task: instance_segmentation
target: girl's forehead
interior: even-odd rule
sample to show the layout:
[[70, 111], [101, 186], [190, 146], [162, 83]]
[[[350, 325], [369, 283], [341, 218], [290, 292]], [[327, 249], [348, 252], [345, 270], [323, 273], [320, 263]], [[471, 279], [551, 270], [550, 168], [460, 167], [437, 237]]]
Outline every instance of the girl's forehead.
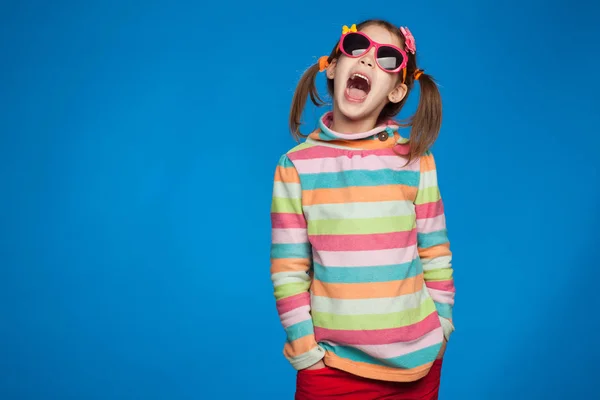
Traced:
[[389, 30], [383, 27], [376, 25], [370, 25], [360, 30], [364, 33], [372, 39], [372, 40], [381, 44], [391, 44], [396, 46], [401, 47], [401, 43], [397, 35], [392, 34]]

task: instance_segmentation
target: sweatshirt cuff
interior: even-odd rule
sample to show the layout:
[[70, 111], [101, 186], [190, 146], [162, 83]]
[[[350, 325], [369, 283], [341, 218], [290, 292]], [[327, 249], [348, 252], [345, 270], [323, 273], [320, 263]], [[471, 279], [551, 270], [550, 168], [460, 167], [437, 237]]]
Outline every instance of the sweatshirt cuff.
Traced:
[[444, 334], [446, 341], [449, 341], [450, 336], [453, 331], [455, 330], [454, 326], [451, 321], [446, 318], [439, 316], [440, 321]]
[[288, 358], [289, 361], [296, 370], [301, 370], [309, 367], [315, 364], [324, 358], [325, 354], [325, 351], [322, 347], [318, 346], [298, 356], [292, 358]]

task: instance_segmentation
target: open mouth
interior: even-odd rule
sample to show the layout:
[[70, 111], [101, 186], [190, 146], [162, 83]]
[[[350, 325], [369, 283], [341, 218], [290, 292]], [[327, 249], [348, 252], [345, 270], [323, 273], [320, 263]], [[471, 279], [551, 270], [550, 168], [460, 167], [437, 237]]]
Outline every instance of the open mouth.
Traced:
[[349, 100], [354, 101], [360, 101], [364, 100], [367, 96], [371, 88], [370, 80], [367, 76], [357, 73], [353, 73], [350, 77], [347, 82], [346, 94]]

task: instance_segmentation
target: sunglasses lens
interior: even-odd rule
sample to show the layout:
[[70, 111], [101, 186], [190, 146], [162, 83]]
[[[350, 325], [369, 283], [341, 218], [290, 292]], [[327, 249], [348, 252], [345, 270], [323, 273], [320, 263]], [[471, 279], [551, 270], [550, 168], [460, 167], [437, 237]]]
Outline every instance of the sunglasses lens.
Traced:
[[383, 69], [391, 71], [396, 69], [402, 65], [403, 59], [403, 55], [398, 50], [388, 46], [382, 46], [378, 49], [377, 56], [377, 61]]
[[343, 37], [341, 46], [343, 51], [348, 55], [357, 57], [364, 53], [368, 49], [370, 45], [369, 39], [362, 35], [355, 33], [349, 33]]

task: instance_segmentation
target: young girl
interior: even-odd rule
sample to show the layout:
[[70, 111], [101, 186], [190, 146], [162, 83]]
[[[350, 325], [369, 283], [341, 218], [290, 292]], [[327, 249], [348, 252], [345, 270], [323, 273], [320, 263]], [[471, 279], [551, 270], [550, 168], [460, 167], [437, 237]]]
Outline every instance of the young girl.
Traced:
[[[324, 56], [304, 74], [294, 95], [290, 118], [291, 129], [296, 138], [304, 137], [299, 130], [302, 111], [309, 95], [316, 106], [324, 105], [314, 87], [318, 72], [324, 72], [333, 101], [332, 111], [323, 115], [316, 128], [305, 141], [282, 156], [276, 168], [271, 215], [272, 224], [271, 271], [277, 309], [287, 337], [283, 353], [297, 372], [296, 399], [437, 399], [445, 344], [453, 330], [452, 313], [455, 292], [443, 205], [438, 187], [435, 163], [430, 150], [441, 126], [441, 99], [434, 80], [418, 68], [415, 41], [409, 29], [378, 19], [343, 28], [341, 37], [329, 56]], [[417, 111], [410, 121], [411, 131], [408, 140], [398, 134], [399, 125], [390, 120], [400, 111], [416, 81], [420, 83], [421, 92]]]

